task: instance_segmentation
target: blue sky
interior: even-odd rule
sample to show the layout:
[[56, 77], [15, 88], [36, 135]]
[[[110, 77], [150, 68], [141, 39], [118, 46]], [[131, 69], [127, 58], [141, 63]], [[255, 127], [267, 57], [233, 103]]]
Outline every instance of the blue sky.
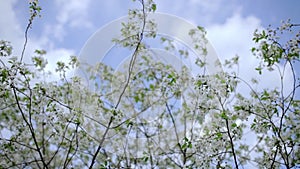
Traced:
[[[40, 0], [42, 8], [42, 18], [38, 19], [34, 22], [33, 29], [30, 33], [31, 37], [40, 38], [45, 36], [53, 43], [55, 43], [54, 47], [75, 50], [77, 54], [80, 49], [88, 38], [99, 28], [105, 24], [111, 21], [127, 14], [128, 7], [138, 6], [130, 0], [111, 0], [107, 1], [101, 0], [72, 0], [68, 1], [60, 0], [54, 0], [50, 1]], [[279, 25], [281, 20], [285, 20], [289, 18], [296, 23], [300, 23], [300, 12], [298, 8], [300, 5], [300, 1], [294, 0], [280, 1], [282, 0], [246, 0], [242, 1], [236, 0], [216, 0], [212, 1], [206, 0], [162, 0], [156, 1], [158, 5], [157, 11], [172, 14], [183, 18], [197, 25], [201, 25], [208, 29], [213, 26], [226, 24], [229, 19], [238, 16], [242, 20], [252, 17], [259, 21], [259, 26], [275, 25]], [[11, 9], [1, 10], [1, 15], [5, 20], [7, 15], [14, 14], [18, 25], [23, 31], [27, 23], [28, 9], [28, 0], [23, 1], [11, 0], [0, 0], [0, 4], [2, 8], [9, 8]], [[1, 25], [1, 29], [4, 27], [10, 27], [13, 25]], [[1, 33], [0, 36], [4, 37]]]
[[[157, 0], [157, 11], [174, 15], [181, 17], [194, 24], [202, 26], [207, 29], [209, 41], [214, 47], [221, 61], [228, 59], [236, 55], [240, 55], [240, 66], [239, 70], [240, 74], [244, 79], [248, 80], [252, 77], [257, 75], [253, 68], [258, 65], [258, 61], [251, 54], [250, 49], [254, 44], [251, 39], [255, 28], [265, 28], [270, 24], [276, 26], [280, 25], [280, 21], [290, 18], [293, 23], [300, 23], [300, 12], [299, 8], [300, 4], [300, 0], [196, 0]], [[48, 51], [47, 58], [49, 64], [48, 69], [53, 69], [56, 61], [61, 60], [65, 60], [71, 55], [78, 55], [81, 49], [90, 36], [92, 36], [99, 28], [112, 21], [127, 14], [127, 10], [132, 7], [138, 7], [139, 3], [133, 3], [132, 0], [40, 0], [42, 8], [41, 17], [36, 19], [33, 24], [33, 28], [29, 33], [30, 38], [26, 54], [32, 56], [34, 49], [44, 49]], [[24, 33], [28, 20], [28, 0], [0, 0], [0, 39], [11, 41], [14, 48], [14, 55], [20, 55], [24, 39]], [[261, 88], [278, 86], [279, 79], [277, 73], [267, 73], [262, 76], [257, 77], [261, 80]], [[285, 84], [291, 84], [292, 79], [291, 74], [286, 73]]]
[[[279, 25], [281, 20], [285, 20], [289, 18], [295, 23], [300, 23], [300, 11], [298, 8], [300, 5], [300, 1], [296, 0], [288, 0], [284, 1], [280, 0], [205, 0], [157, 0], [157, 12], [161, 12], [179, 16], [196, 25], [200, 25], [206, 28], [208, 32], [208, 38], [210, 42], [214, 47], [221, 61], [232, 57], [238, 54], [241, 58], [241, 63], [240, 74], [246, 78], [252, 76], [256, 73], [248, 71], [258, 64], [257, 60], [250, 54], [250, 48], [255, 44], [251, 41], [253, 33], [256, 28], [265, 28], [270, 24], [275, 26]], [[33, 29], [29, 32], [30, 38], [27, 52], [28, 56], [32, 55], [33, 49], [43, 49], [47, 50], [48, 54], [49, 69], [53, 68], [54, 63], [58, 60], [64, 60], [70, 55], [78, 55], [80, 50], [91, 35], [104, 25], [127, 14], [127, 9], [140, 6], [137, 2], [133, 3], [132, 0], [108, 0], [110, 1], [98, 0], [39, 0], [42, 7], [41, 18], [37, 18], [33, 24]], [[28, 0], [21, 1], [15, 0], [0, 0], [0, 38], [11, 41], [14, 47], [14, 55], [20, 55], [23, 42], [24, 42], [24, 32], [28, 19]], [[277, 79], [267, 73], [267, 82], [276, 83]]]

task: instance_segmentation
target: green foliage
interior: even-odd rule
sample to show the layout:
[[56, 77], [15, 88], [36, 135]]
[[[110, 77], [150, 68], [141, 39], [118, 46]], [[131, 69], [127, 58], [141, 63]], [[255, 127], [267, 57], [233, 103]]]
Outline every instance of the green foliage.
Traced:
[[36, 67], [40, 70], [43, 70], [46, 66], [48, 62], [47, 63], [47, 59], [46, 61], [42, 56], [46, 54], [46, 51], [42, 50], [36, 50], [35, 53], [39, 55], [37, 56], [32, 57], [32, 61], [35, 66]]
[[152, 4], [151, 8], [153, 12], [155, 12], [157, 7], [156, 8], [156, 4]]
[[37, 16], [42, 16], [38, 14], [40, 13], [42, 9], [40, 5], [39, 7], [39, 1], [37, 0], [32, 0], [30, 1], [29, 2], [30, 7], [29, 5], [29, 7], [31, 16], [30, 20], [32, 20]]
[[[260, 32], [257, 30], [255, 31], [253, 39], [254, 42], [259, 44], [259, 46], [257, 47], [253, 47], [251, 50], [255, 56], [262, 58], [263, 63], [257, 68], [255, 69], [259, 71], [260, 75], [261, 73], [262, 69], [265, 65], [267, 67], [271, 67], [276, 64], [280, 63], [280, 61], [287, 60], [285, 61], [299, 60], [299, 50], [300, 32], [294, 32], [292, 28], [300, 26], [297, 24], [291, 24], [289, 19], [287, 22], [283, 22], [281, 26], [275, 29], [269, 28], [267, 30], [263, 30]], [[294, 35], [295, 36], [284, 43], [280, 43], [280, 36], [285, 36], [290, 37]]]

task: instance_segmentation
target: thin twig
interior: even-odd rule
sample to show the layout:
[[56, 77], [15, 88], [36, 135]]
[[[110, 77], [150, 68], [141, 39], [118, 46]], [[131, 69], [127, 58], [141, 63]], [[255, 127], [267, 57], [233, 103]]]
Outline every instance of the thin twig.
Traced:
[[[143, 39], [143, 34], [145, 30], [146, 20], [146, 16], [145, 5], [143, 0], [141, 0], [143, 16], [143, 24], [142, 29], [140, 34], [138, 43], [132, 56], [130, 62], [128, 69], [128, 77], [123, 89], [119, 97], [118, 97], [116, 105], [114, 106], [114, 110], [118, 110], [117, 109], [126, 90], [128, 88], [132, 73], [135, 62]], [[100, 151], [105, 139], [108, 132], [109, 131], [113, 121], [114, 121], [114, 116], [111, 116], [105, 131], [95, 153], [93, 156], [89, 169], [92, 169], [95, 163], [96, 158], [98, 155]]]

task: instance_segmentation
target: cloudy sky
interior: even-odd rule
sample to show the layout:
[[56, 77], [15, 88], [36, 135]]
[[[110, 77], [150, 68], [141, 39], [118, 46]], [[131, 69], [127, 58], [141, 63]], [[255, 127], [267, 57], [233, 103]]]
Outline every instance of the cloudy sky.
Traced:
[[[241, 58], [241, 63], [240, 74], [249, 74], [249, 69], [257, 65], [257, 61], [251, 56], [250, 49], [254, 44], [251, 41], [253, 33], [256, 28], [265, 28], [270, 24], [276, 26], [280, 25], [280, 21], [290, 18], [293, 23], [300, 23], [300, 12], [298, 8], [300, 5], [300, 1], [296, 0], [287, 0], [285, 1], [277, 0], [195, 0], [157, 0], [157, 12], [161, 12], [179, 16], [196, 25], [200, 25], [206, 28], [208, 32], [208, 38], [221, 61], [227, 58], [234, 57], [237, 53]], [[33, 29], [30, 30], [30, 39], [27, 53], [29, 57], [32, 53], [33, 49], [45, 49], [48, 53], [48, 62], [52, 65], [58, 60], [66, 58], [70, 55], [78, 55], [81, 49], [90, 36], [92, 36], [99, 28], [112, 21], [127, 14], [127, 9], [140, 6], [137, 2], [133, 3], [132, 0], [67, 0], [52, 0], [50, 1], [40, 0], [40, 4], [42, 8], [41, 17], [36, 19], [33, 24]], [[28, 19], [28, 0], [0, 0], [0, 38], [6, 40], [11, 41], [14, 47], [14, 55], [20, 55], [23, 42], [24, 42], [24, 32]], [[275, 82], [279, 79], [269, 78]]]
[[[220, 60], [223, 61], [236, 55], [240, 55], [240, 74], [244, 79], [249, 80], [251, 76], [256, 76], [256, 72], [252, 68], [258, 65], [258, 61], [252, 56], [250, 50], [253, 46], [252, 37], [253, 33], [256, 28], [260, 29], [265, 28], [270, 24], [273, 26], [279, 26], [282, 20], [291, 19], [293, 23], [300, 23], [300, 12], [299, 8], [300, 4], [300, 0], [196, 0], [156, 0], [157, 6], [157, 12], [161, 12], [178, 16], [195, 25], [199, 25], [205, 27], [208, 33], [208, 39], [213, 46]], [[139, 7], [138, 3], [133, 3], [132, 0], [40, 0], [40, 4], [42, 8], [41, 17], [34, 20], [33, 27], [29, 33], [30, 38], [26, 55], [31, 57], [34, 49], [45, 49], [47, 52], [47, 59], [51, 70], [56, 61], [65, 59], [72, 55], [79, 55], [80, 51], [90, 36], [91, 36], [100, 28], [106, 24], [127, 14], [127, 9], [134, 7]], [[0, 40], [10, 40], [14, 48], [14, 55], [20, 55], [24, 39], [24, 31], [28, 22], [29, 13], [28, 10], [28, 4], [29, 0], [0, 0]], [[262, 87], [266, 87], [275, 86], [279, 84], [278, 74], [275, 73], [271, 74], [266, 74], [260, 77]], [[285, 80], [285, 84], [291, 84], [293, 78], [288, 73]]]

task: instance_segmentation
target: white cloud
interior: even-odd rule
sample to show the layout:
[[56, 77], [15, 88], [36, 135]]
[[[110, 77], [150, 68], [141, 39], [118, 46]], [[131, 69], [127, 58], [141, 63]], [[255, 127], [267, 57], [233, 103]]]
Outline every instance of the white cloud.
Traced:
[[63, 24], [57, 24], [53, 25], [48, 23], [46, 23], [44, 29], [43, 35], [46, 36], [52, 36], [56, 39], [55, 40], [61, 41], [63, 40], [66, 33], [66, 29], [65, 29]]
[[237, 55], [240, 57], [239, 61], [239, 75], [248, 80], [258, 74], [254, 71], [254, 67], [258, 65], [259, 60], [254, 57], [250, 49], [255, 45], [252, 40], [254, 29], [261, 28], [261, 24], [259, 19], [252, 16], [244, 17], [241, 16], [240, 13], [236, 12], [231, 17], [226, 20], [224, 24], [214, 24], [206, 28], [208, 35], [208, 40], [214, 47], [219, 58], [222, 63], [227, 60]]
[[67, 1], [63, 0], [55, 0], [55, 3], [59, 11], [59, 12], [56, 18], [59, 23], [64, 25], [67, 24], [71, 27], [76, 28], [88, 28], [92, 26], [92, 25], [87, 19], [88, 13], [90, 6], [90, 0], [84, 0], [86, 1], [78, 0]]
[[69, 35], [70, 29], [72, 30], [76, 29], [78, 31], [82, 30], [86, 31], [88, 29], [94, 28], [93, 24], [92, 23], [89, 19], [89, 12], [93, 7], [90, 0], [80, 1], [82, 0], [73, 0], [69, 1], [61, 0], [56, 0], [51, 2], [49, 7], [47, 8], [54, 8], [55, 13], [50, 14], [55, 16], [55, 21], [51, 23], [49, 22], [45, 22], [43, 33], [46, 36], [51, 36], [56, 40], [60, 42], [64, 40], [65, 36]]
[[6, 40], [11, 42], [14, 48], [14, 55], [18, 55], [21, 53], [21, 49], [24, 42], [24, 38], [23, 37], [24, 33], [23, 33], [21, 28], [18, 22], [16, 14], [12, 11], [14, 10], [13, 7], [17, 2], [17, 0], [13, 0], [9, 1], [0, 1], [0, 34], [1, 40]]
[[190, 3], [190, 6], [199, 6], [205, 11], [210, 12], [208, 13], [213, 13], [217, 11], [221, 8], [222, 0], [214, 0], [216, 1], [204, 0], [201, 1], [197, 0], [190, 0], [186, 1], [186, 3]]
[[90, 23], [86, 20], [87, 14], [88, 16], [88, 10], [90, 2], [90, 0], [80, 1], [82, 0], [74, 0], [70, 1], [60, 0], [55, 0], [55, 3], [58, 9], [58, 14], [56, 18], [59, 23], [62, 24], [70, 24], [71, 27], [84, 27], [89, 26]]
[[235, 13], [232, 17], [228, 18], [224, 24], [219, 24], [213, 25], [207, 28], [208, 33], [208, 37], [211, 43], [215, 48], [221, 60], [229, 59], [233, 57], [237, 54], [241, 57], [242, 64], [246, 62], [249, 66], [257, 63], [256, 59], [252, 55], [250, 51], [251, 47], [255, 45], [252, 41], [253, 34], [254, 30], [261, 27], [259, 19], [251, 16], [243, 18], [239, 13]]
[[55, 70], [56, 66], [56, 63], [59, 61], [68, 61], [70, 57], [70, 56], [74, 54], [74, 51], [72, 50], [70, 50], [62, 48], [57, 48], [59, 49], [51, 50], [48, 52], [47, 51], [48, 64], [49, 64], [46, 68], [46, 70], [52, 71], [50, 70]]
[[[1, 10], [0, 17], [0, 40], [5, 40], [10, 41], [13, 47], [13, 56], [20, 56], [23, 48], [24, 42], [24, 32], [25, 30], [21, 28], [20, 24], [18, 19], [14, 8], [18, 0], [14, 0], [10, 1], [0, 1], [0, 12]], [[29, 29], [29, 37], [24, 58], [24, 62], [30, 62], [31, 58], [34, 54], [34, 50], [39, 49], [46, 49], [48, 54], [46, 56], [49, 63], [47, 69], [54, 69], [55, 63], [59, 60], [66, 61], [70, 55], [74, 55], [75, 52], [72, 50], [61, 48], [55, 47], [54, 42], [50, 41], [48, 35], [43, 35], [42, 37], [34, 38], [30, 36], [32, 31], [34, 31], [34, 22], [33, 24], [33, 29]], [[24, 16], [24, 20], [28, 20], [25, 18]]]
[[231, 13], [240, 8], [234, 3], [228, 3], [227, 1], [217, 0], [212, 1], [210, 0], [188, 0], [184, 1], [178, 0], [166, 0], [162, 1], [157, 1], [158, 7], [158, 11], [160, 12], [164, 12], [176, 15], [177, 16], [182, 17], [194, 23], [202, 26], [205, 25], [218, 21], [218, 22], [222, 22], [226, 17], [231, 15]]

